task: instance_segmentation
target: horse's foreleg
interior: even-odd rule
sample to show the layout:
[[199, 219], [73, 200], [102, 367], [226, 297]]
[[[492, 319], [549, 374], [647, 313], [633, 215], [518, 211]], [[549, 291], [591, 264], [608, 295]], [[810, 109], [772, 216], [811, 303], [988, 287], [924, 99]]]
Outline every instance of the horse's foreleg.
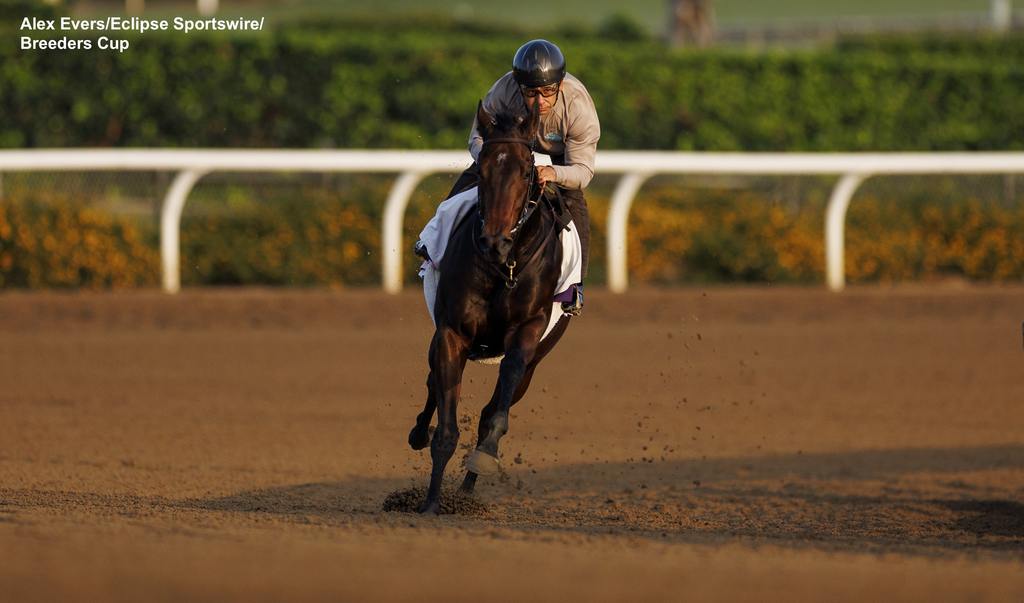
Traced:
[[432, 472], [427, 497], [420, 511], [424, 513], [438, 513], [440, 509], [441, 486], [445, 469], [457, 446], [459, 435], [457, 419], [457, 407], [461, 385], [461, 380], [468, 353], [468, 344], [460, 337], [449, 329], [439, 330], [434, 337], [434, 353], [431, 357], [433, 381], [433, 395], [436, 402], [438, 418], [437, 427], [431, 439]]
[[[546, 322], [541, 317], [523, 325], [511, 338], [506, 347], [506, 354], [501, 364], [497, 386], [491, 400], [482, 412], [477, 446], [466, 465], [472, 474], [486, 474], [495, 473], [498, 468], [498, 442], [508, 431], [509, 410], [512, 404], [524, 395], [536, 366], [538, 344]], [[471, 489], [476, 478], [467, 476], [463, 489]]]
[[[500, 407], [500, 380], [489, 402], [482, 410], [478, 426], [478, 444], [488, 438], [492, 428], [491, 420]], [[531, 381], [536, 367], [540, 360], [539, 354], [527, 367], [511, 401], [510, 407], [520, 400], [525, 394]], [[463, 492], [472, 493], [475, 487], [478, 474], [472, 470], [468, 470], [460, 488]], [[482, 467], [475, 463], [471, 463], [476, 468], [486, 471], [488, 467]], [[475, 458], [480, 459], [479, 455], [474, 455]]]
[[513, 406], [524, 397], [530, 385], [536, 368], [546, 355], [550, 352], [563, 335], [572, 317], [567, 316], [563, 316], [556, 324], [551, 333], [538, 344], [534, 356], [516, 390], [509, 407]]
[[[533, 357], [517, 387], [509, 406], [513, 406], [524, 397], [530, 385], [536, 368], [544, 357], [549, 353], [564, 334], [570, 321], [570, 317], [566, 316], [561, 318], [549, 335], [540, 342]], [[500, 380], [491, 399], [482, 410], [478, 427], [478, 443], [483, 441], [487, 438], [491, 428], [490, 420], [499, 407], [500, 389]], [[469, 469], [461, 485], [461, 491], [469, 493], [473, 492], [477, 479], [477, 473]], [[478, 469], [486, 469], [477, 464], [472, 463]], [[473, 455], [478, 459], [478, 455]]]

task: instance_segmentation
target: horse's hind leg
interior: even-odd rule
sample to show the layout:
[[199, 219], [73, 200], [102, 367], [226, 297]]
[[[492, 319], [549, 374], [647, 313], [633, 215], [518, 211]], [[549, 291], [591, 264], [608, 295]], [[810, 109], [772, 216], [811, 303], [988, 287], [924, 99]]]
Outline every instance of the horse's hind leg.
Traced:
[[468, 344], [451, 330], [445, 329], [437, 332], [434, 337], [434, 354], [432, 354], [433, 396], [436, 402], [438, 418], [437, 428], [431, 439], [432, 472], [427, 497], [421, 509], [423, 513], [438, 513], [440, 509], [441, 486], [445, 469], [457, 446], [459, 435], [457, 420], [457, 407], [461, 386], [461, 380], [468, 353]]
[[410, 432], [408, 439], [409, 445], [415, 450], [420, 450], [426, 447], [430, 442], [430, 437], [433, 431], [429, 426], [437, 405], [437, 398], [435, 394], [434, 373], [435, 356], [437, 347], [436, 342], [436, 337], [432, 337], [428, 350], [428, 374], [426, 382], [428, 393], [423, 411], [417, 416], [415, 425]]
[[425, 405], [423, 411], [417, 415], [416, 422], [409, 434], [408, 439], [408, 443], [413, 450], [420, 450], [426, 447], [430, 442], [430, 438], [433, 432], [430, 424], [437, 406], [437, 398], [434, 385], [434, 375], [432, 369], [428, 374], [426, 382], [428, 393]]

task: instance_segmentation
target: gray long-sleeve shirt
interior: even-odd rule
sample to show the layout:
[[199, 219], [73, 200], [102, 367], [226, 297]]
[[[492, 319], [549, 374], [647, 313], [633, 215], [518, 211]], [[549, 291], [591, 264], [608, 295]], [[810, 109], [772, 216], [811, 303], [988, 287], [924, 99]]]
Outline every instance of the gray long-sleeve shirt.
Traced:
[[[594, 174], [594, 163], [597, 145], [600, 135], [600, 125], [594, 103], [584, 85], [571, 74], [566, 74], [562, 88], [551, 110], [542, 116], [535, 151], [554, 156], [564, 155], [564, 165], [554, 165], [555, 183], [569, 189], [583, 189], [588, 185]], [[505, 112], [524, 116], [528, 108], [511, 71], [497, 80], [483, 100], [483, 107], [490, 115]], [[476, 161], [482, 147], [482, 138], [478, 130], [478, 125], [475, 118], [469, 140], [469, 151]]]

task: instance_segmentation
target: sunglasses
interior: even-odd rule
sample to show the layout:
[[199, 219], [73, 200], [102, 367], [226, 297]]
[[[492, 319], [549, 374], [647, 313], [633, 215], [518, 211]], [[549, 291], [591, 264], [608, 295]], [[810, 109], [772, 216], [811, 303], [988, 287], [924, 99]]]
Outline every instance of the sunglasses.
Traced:
[[528, 98], [536, 97], [538, 94], [546, 98], [554, 96], [559, 90], [559, 83], [555, 83], [549, 85], [536, 88], [531, 88], [520, 86], [521, 93]]

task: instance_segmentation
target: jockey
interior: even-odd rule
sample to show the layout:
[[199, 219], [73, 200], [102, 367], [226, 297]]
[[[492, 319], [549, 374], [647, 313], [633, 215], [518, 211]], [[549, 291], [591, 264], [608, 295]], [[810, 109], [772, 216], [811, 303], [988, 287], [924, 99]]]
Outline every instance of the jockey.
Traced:
[[[600, 135], [600, 126], [594, 103], [582, 82], [566, 72], [564, 56], [557, 46], [545, 40], [538, 39], [528, 42], [519, 48], [513, 59], [513, 69], [497, 80], [482, 101], [484, 110], [491, 115], [503, 112], [526, 114], [529, 106], [539, 97], [541, 124], [534, 146], [534, 151], [550, 155], [553, 166], [537, 166], [537, 178], [541, 185], [551, 183], [559, 187], [580, 237], [582, 252], [582, 276], [586, 278], [589, 255], [589, 216], [583, 190], [592, 179], [597, 145]], [[448, 195], [448, 199], [477, 185], [480, 177], [476, 161], [483, 145], [475, 117], [469, 140], [469, 151], [475, 161], [457, 180]], [[582, 282], [575, 287], [572, 301], [562, 303], [563, 312], [578, 316], [583, 306]], [[416, 242], [415, 253], [426, 260], [431, 259], [423, 241]], [[441, 207], [427, 228], [441, 219]], [[464, 208], [451, 208], [443, 205], [445, 211], [459, 212]], [[475, 197], [468, 197], [466, 202], [472, 202]]]

